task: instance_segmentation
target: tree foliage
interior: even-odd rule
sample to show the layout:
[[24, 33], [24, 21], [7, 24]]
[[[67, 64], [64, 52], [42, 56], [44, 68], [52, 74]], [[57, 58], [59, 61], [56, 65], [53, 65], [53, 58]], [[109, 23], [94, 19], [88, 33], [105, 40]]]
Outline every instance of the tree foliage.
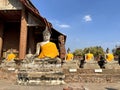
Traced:
[[82, 49], [84, 50], [80, 49], [77, 49], [72, 53], [76, 56], [81, 56], [85, 55], [85, 54], [90, 52], [91, 53], [95, 56], [95, 57], [100, 55], [104, 55], [104, 51], [102, 47], [100, 46], [96, 46], [94, 47], [90, 47]]
[[120, 46], [117, 46], [116, 48], [112, 50], [113, 54], [116, 55], [120, 55]]
[[82, 56], [83, 54], [83, 50], [81, 49], [76, 49], [73, 53], [74, 56]]

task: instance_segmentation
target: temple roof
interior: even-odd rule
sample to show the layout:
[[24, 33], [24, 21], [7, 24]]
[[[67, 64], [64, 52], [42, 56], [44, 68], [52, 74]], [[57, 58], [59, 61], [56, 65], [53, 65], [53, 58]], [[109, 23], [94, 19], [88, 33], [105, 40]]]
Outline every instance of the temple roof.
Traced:
[[25, 6], [27, 10], [33, 14], [43, 22], [45, 26], [46, 21], [50, 26], [51, 28], [51, 30], [56, 30], [54, 31], [65, 36], [66, 39], [66, 35], [63, 34], [58, 31], [51, 26], [53, 25], [49, 22], [48, 22], [46, 18], [42, 17], [36, 7], [32, 4], [30, 0], [20, 0], [21, 3]]
[[20, 0], [21, 3], [25, 6], [27, 10], [33, 14], [42, 21], [43, 21], [44, 25], [45, 23], [44, 19], [46, 19], [42, 17], [39, 12], [36, 8], [31, 2], [30, 0]]

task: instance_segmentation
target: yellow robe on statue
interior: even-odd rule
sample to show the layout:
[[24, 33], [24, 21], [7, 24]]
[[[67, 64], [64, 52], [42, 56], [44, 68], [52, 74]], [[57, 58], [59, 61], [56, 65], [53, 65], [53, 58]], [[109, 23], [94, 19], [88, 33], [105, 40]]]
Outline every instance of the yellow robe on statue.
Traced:
[[114, 58], [113, 54], [110, 54], [110, 53], [106, 55], [106, 60], [109, 62], [113, 60]]
[[6, 59], [8, 60], [6, 61], [10, 61], [16, 58], [16, 55], [12, 53], [10, 55], [9, 53]]
[[94, 55], [93, 57], [93, 54], [89, 53], [86, 55], [86, 60], [90, 60], [93, 59]]
[[68, 53], [66, 57], [67, 62], [68, 61], [73, 59], [73, 54], [72, 53]]
[[47, 57], [54, 58], [58, 56], [59, 54], [58, 50], [55, 44], [56, 43], [50, 42], [42, 46], [41, 47], [41, 51], [39, 56], [37, 57], [41, 59]]

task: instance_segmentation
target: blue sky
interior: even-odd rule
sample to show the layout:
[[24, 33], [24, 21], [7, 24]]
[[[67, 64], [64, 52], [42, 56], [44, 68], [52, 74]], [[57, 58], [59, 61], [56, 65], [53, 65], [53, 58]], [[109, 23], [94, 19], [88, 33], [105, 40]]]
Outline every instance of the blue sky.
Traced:
[[66, 50], [68, 47], [73, 51], [77, 49], [83, 49], [86, 47], [97, 46], [101, 46], [105, 49], [109, 47], [111, 51], [116, 45], [120, 45], [120, 22], [120, 0], [31, 0], [32, 2], [36, 7], [39, 11], [41, 16], [45, 17], [48, 21], [52, 23], [53, 27], [60, 32], [66, 35], [67, 37], [66, 46]]

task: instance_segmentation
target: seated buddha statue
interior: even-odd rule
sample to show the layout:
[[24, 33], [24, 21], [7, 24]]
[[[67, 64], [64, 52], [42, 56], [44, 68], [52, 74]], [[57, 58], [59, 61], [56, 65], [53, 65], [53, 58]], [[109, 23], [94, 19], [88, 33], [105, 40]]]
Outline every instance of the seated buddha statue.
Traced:
[[109, 52], [109, 48], [107, 48], [105, 56], [105, 60], [108, 62], [110, 62], [114, 60], [114, 55], [113, 54]]
[[94, 60], [94, 56], [91, 52], [90, 54], [90, 50], [89, 53], [85, 54], [85, 61], [88, 62], [92, 60]]
[[36, 47], [36, 51], [35, 56], [38, 56], [36, 57], [40, 59], [51, 58], [56, 58], [59, 54], [58, 50], [55, 43], [51, 42], [50, 41], [50, 37], [51, 35], [48, 29], [48, 28], [47, 26], [43, 32], [43, 41], [42, 42], [38, 42]]
[[85, 60], [83, 61], [86, 61], [82, 64], [85, 66], [82, 66], [86, 69], [99, 69], [100, 68], [98, 64], [98, 62], [95, 58], [94, 60], [94, 54], [89, 51], [89, 52], [85, 54]]
[[13, 49], [10, 49], [10, 53], [7, 54], [6, 60], [9, 61], [13, 60], [17, 57], [16, 56], [13, 52]]
[[115, 59], [114, 58], [113, 54], [109, 53], [105, 55], [105, 58], [107, 62], [110, 62]]
[[66, 61], [70, 61], [73, 60], [74, 56], [70, 51], [68, 48], [66, 56]]

